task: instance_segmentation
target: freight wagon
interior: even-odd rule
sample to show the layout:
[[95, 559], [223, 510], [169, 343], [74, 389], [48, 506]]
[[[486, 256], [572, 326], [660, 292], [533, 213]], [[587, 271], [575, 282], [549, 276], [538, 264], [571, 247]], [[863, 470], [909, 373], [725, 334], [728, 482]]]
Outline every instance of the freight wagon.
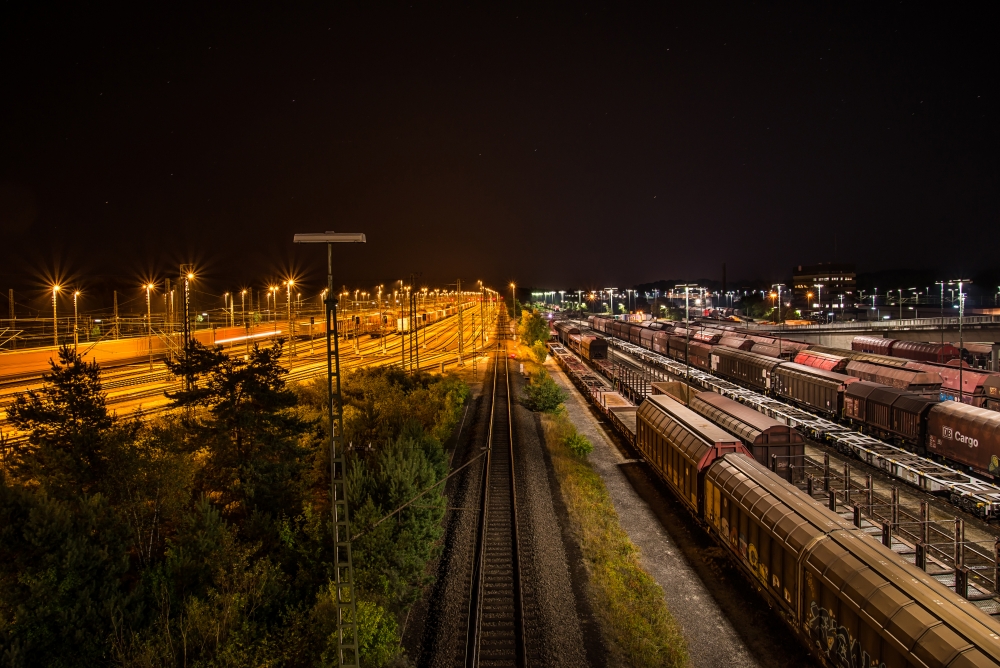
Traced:
[[940, 343], [907, 341], [869, 336], [856, 336], [852, 341], [852, 350], [926, 362], [946, 363], [961, 356], [960, 350], [948, 342]]
[[814, 350], [802, 350], [797, 353], [794, 358], [794, 362], [803, 365], [834, 372], [843, 373], [847, 367], [848, 359], [844, 357], [816, 351]]
[[844, 392], [847, 386], [858, 380], [848, 375], [814, 368], [792, 362], [779, 364], [772, 372], [772, 391], [776, 396], [784, 398], [795, 404], [811, 409], [827, 417], [836, 418], [842, 414]]
[[927, 447], [928, 451], [987, 475], [994, 476], [1000, 475], [1000, 413], [947, 400], [932, 407], [927, 416]]
[[705, 391], [692, 394], [689, 407], [739, 438], [755, 460], [770, 468], [786, 481], [795, 482], [804, 477], [804, 439], [800, 432], [752, 408], [714, 392]]
[[910, 391], [929, 398], [939, 399], [942, 382], [941, 374], [914, 369], [887, 367], [881, 365], [856, 360], [852, 360], [847, 364], [846, 373], [861, 380], [878, 383], [899, 389]]

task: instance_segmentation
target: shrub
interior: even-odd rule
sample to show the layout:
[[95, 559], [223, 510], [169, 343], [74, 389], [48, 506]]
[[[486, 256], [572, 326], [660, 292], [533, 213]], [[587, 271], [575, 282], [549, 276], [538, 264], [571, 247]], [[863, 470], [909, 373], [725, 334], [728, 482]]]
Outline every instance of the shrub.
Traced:
[[547, 373], [544, 369], [540, 369], [531, 379], [525, 388], [524, 404], [532, 411], [551, 412], [557, 409], [565, 398], [563, 392]]
[[531, 353], [536, 362], [543, 365], [548, 355], [547, 345], [542, 341], [538, 341], [531, 346]]
[[592, 452], [593, 446], [587, 438], [579, 434], [574, 432], [565, 439], [564, 443], [571, 453], [578, 457], [584, 458]]

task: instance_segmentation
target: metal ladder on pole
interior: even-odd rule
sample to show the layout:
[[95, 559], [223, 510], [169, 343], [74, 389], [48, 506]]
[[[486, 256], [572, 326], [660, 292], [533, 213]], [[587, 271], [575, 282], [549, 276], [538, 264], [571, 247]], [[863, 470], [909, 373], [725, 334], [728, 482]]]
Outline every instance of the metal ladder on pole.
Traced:
[[331, 488], [334, 524], [333, 528], [335, 577], [334, 582], [334, 600], [337, 613], [338, 645], [338, 666], [359, 666], [356, 608], [346, 480], [346, 449], [343, 439], [343, 417], [339, 355], [339, 335], [337, 323], [337, 300], [334, 294], [332, 282], [332, 250], [329, 251], [330, 277], [326, 299], [327, 311], [327, 334], [329, 415], [331, 427]]

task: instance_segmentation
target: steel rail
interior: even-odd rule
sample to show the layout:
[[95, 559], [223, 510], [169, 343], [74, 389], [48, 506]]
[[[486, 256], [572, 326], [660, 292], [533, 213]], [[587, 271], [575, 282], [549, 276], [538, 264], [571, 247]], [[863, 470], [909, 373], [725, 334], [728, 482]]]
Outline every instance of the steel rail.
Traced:
[[[527, 665], [524, 643], [525, 638], [516, 494], [514, 446], [510, 385], [505, 336], [500, 336], [495, 351], [494, 375], [486, 458], [482, 470], [479, 515], [470, 595], [465, 660], [465, 668], [475, 668], [481, 665], [523, 667]], [[497, 329], [504, 331], [502, 319]], [[499, 378], [502, 369], [502, 384]]]

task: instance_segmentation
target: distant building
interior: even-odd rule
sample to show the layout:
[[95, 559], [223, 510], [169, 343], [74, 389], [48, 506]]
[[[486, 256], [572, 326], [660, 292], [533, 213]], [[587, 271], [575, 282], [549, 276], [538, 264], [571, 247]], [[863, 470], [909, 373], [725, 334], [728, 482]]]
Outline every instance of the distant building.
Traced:
[[793, 308], [800, 309], [803, 313], [832, 307], [839, 308], [841, 304], [853, 306], [853, 297], [856, 292], [856, 269], [854, 264], [834, 263], [824, 263], [815, 265], [799, 265], [793, 269], [792, 292]]

